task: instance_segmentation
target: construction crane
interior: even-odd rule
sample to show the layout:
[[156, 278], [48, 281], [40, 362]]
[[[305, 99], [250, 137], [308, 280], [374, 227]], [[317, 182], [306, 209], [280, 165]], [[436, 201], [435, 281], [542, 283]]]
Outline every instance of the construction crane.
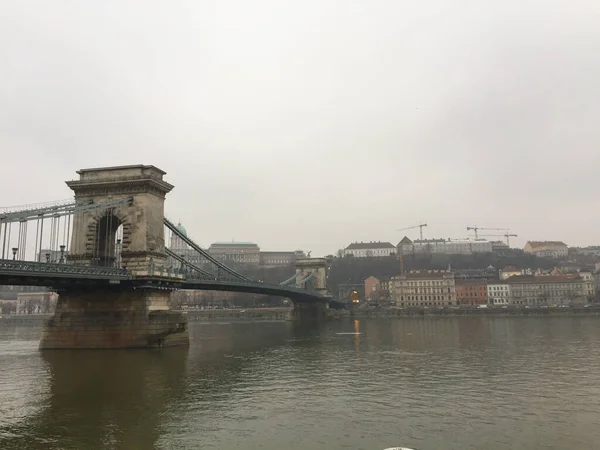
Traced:
[[473, 230], [475, 234], [475, 239], [478, 239], [478, 230], [488, 230], [505, 231], [509, 232], [509, 229], [501, 228], [488, 228], [476, 227], [478, 226], [471, 227], [467, 226], [467, 231]]
[[510, 237], [518, 237], [517, 234], [511, 234], [507, 233], [503, 235], [506, 237], [508, 247], [510, 248]]
[[411, 229], [420, 228], [420, 239], [423, 240], [423, 227], [427, 227], [427, 224], [425, 224], [421, 223], [421, 224], [414, 226], [413, 226], [395, 230], [398, 231], [402, 231]]

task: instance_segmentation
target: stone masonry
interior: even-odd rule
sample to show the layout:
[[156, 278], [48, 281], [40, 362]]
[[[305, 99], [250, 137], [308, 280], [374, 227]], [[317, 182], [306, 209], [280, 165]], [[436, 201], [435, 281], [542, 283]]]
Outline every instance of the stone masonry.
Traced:
[[[112, 250], [118, 226], [123, 225], [123, 237], [121, 257], [122, 266], [130, 272], [134, 280], [161, 279], [169, 280], [173, 279], [160, 269], [165, 267], [164, 216], [164, 197], [174, 187], [162, 179], [165, 172], [153, 166], [137, 165], [79, 170], [80, 179], [66, 183], [74, 191], [76, 202], [101, 202], [111, 199], [131, 198], [130, 203], [124, 203], [109, 211], [95, 210], [75, 215], [69, 257], [71, 263], [87, 265], [94, 263], [99, 240], [104, 238], [104, 247]], [[186, 318], [180, 311], [171, 311], [169, 305], [170, 290], [135, 287], [135, 283], [124, 283], [93, 289], [78, 287], [66, 288], [60, 291], [55, 315], [45, 324], [40, 343], [41, 349], [70, 348], [121, 348], [187, 345], [189, 341]], [[111, 256], [105, 253], [107, 264], [112, 263]], [[110, 214], [110, 221], [105, 218]]]

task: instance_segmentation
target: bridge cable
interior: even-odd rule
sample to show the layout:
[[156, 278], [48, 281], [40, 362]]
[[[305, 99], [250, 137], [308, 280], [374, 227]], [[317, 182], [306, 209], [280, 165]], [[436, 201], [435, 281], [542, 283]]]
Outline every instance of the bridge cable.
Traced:
[[194, 270], [212, 279], [216, 279], [213, 274], [198, 267], [184, 258], [170, 250], [169, 248], [165, 247], [165, 253], [166, 255], [175, 259], [181, 263]]
[[289, 284], [297, 278], [297, 274], [294, 274], [293, 276], [286, 280], [280, 283], [278, 283], [282, 286]]
[[179, 231], [175, 225], [169, 220], [165, 216], [164, 220], [164, 224], [174, 233], [187, 244], [219, 268], [239, 279], [247, 281], [252, 281], [252, 280], [230, 268], [213, 257], [208, 253], [199, 247], [195, 242], [190, 239], [185, 235]]
[[[7, 233], [8, 223], [6, 222], [3, 223], [4, 227], [3, 243], [2, 252], [2, 259], [5, 259], [5, 253]], [[2, 222], [0, 222], [0, 225], [2, 225]]]

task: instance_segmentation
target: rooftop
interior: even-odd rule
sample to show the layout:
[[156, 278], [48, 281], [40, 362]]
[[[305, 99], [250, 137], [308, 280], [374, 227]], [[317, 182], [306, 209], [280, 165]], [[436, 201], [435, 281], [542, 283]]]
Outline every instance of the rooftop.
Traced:
[[372, 241], [370, 242], [351, 243], [347, 248], [346, 246], [346, 250], [375, 249], [396, 249], [390, 242]]
[[187, 237], [187, 232], [185, 227], [179, 222], [176, 228], [181, 234]]
[[215, 242], [211, 244], [211, 247], [218, 246], [224, 247], [228, 247], [245, 246], [257, 247], [259, 246], [255, 243], [249, 242]]
[[528, 241], [527, 244], [528, 244], [533, 248], [552, 246], [554, 246], [567, 247], [567, 246], [564, 242], [560, 241]]
[[583, 279], [578, 275], [516, 275], [508, 278], [506, 281], [512, 283], [527, 283], [536, 282], [540, 283], [547, 282], [561, 282], [580, 281]]
[[90, 172], [118, 171], [119, 170], [142, 169], [149, 169], [159, 173], [162, 175], [166, 175], [166, 172], [160, 169], [153, 165], [148, 165], [138, 164], [136, 165], [132, 165], [110, 166], [93, 168], [79, 169], [76, 173], [80, 174]]
[[403, 275], [400, 275], [395, 278], [403, 278], [410, 279], [439, 279], [445, 277], [450, 277], [454, 278], [454, 274], [452, 272], [444, 271], [438, 271], [433, 270], [429, 271], [421, 271], [409, 272]]

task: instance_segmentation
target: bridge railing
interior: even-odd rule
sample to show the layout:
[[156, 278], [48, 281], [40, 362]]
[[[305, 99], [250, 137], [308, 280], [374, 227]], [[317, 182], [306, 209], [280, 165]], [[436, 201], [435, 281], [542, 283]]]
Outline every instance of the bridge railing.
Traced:
[[45, 263], [16, 260], [0, 260], [0, 272], [4, 273], [25, 274], [47, 274], [82, 275], [112, 277], [122, 279], [130, 279], [131, 275], [127, 270], [123, 269], [108, 267], [89, 266], [52, 263]]

